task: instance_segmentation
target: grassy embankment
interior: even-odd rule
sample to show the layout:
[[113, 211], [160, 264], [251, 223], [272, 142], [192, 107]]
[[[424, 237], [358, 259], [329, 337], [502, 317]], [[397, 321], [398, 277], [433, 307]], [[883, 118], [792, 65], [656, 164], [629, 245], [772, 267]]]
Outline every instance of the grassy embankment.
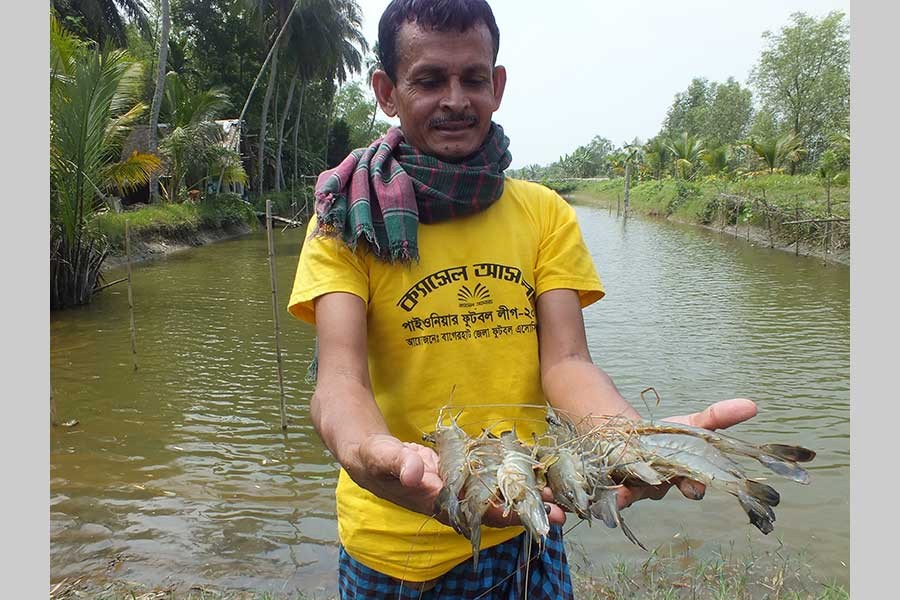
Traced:
[[[687, 549], [668, 555], [654, 551], [643, 564], [620, 562], [594, 566], [595, 576], [584, 575], [581, 568], [571, 567], [576, 599], [581, 600], [849, 600], [849, 592], [842, 586], [829, 582], [823, 582], [814, 577], [800, 555], [788, 557], [779, 551], [737, 556], [726, 551], [701, 561]], [[77, 598], [97, 600], [328, 600], [336, 596], [298, 591], [280, 593], [207, 589], [196, 587], [182, 593], [161, 589], [151, 589], [123, 583], [113, 583], [102, 587], [81, 585], [61, 585], [50, 594], [50, 600], [67, 600]]]
[[234, 194], [222, 194], [198, 202], [166, 203], [145, 206], [119, 213], [109, 212], [98, 215], [91, 226], [106, 238], [110, 245], [110, 253], [114, 256], [123, 254], [125, 249], [125, 223], [127, 219], [132, 242], [145, 242], [155, 240], [166, 240], [176, 242], [189, 241], [202, 233], [216, 232], [255, 227], [257, 219], [253, 208]]
[[[169, 203], [143, 206], [119, 213], [108, 212], [99, 215], [91, 224], [95, 231], [104, 236], [110, 245], [110, 259], [107, 266], [114, 266], [121, 263], [125, 253], [125, 223], [127, 219], [130, 233], [132, 258], [136, 260], [163, 253], [174, 248], [194, 246], [255, 230], [259, 225], [258, 213], [265, 213], [265, 198], [272, 199], [273, 214], [286, 217], [293, 217], [290, 193], [269, 194], [248, 204], [235, 194], [222, 194], [205, 198], [199, 202]], [[302, 206], [309, 193], [297, 195], [297, 201]]]
[[[630, 192], [630, 211], [711, 227], [741, 236], [748, 235], [762, 245], [790, 249], [799, 238], [801, 253], [821, 255], [825, 245], [826, 233], [830, 230], [830, 255], [841, 263], [849, 251], [849, 222], [788, 224], [789, 222], [828, 218], [826, 190], [821, 180], [814, 176], [795, 176], [772, 174], [731, 181], [715, 178], [696, 181], [669, 179], [646, 181], [632, 185]], [[580, 193], [588, 195], [604, 206], [615, 208], [624, 198], [624, 178], [596, 182], [548, 182], [549, 186], [563, 194]], [[846, 185], [833, 185], [830, 191], [832, 217], [849, 218], [850, 188]]]

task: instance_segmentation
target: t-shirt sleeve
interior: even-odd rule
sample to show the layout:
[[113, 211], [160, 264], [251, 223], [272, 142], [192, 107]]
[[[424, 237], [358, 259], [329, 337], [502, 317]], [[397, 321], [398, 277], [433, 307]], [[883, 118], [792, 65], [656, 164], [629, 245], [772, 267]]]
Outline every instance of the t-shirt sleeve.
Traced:
[[580, 303], [583, 308], [602, 298], [605, 293], [591, 256], [585, 243], [573, 208], [554, 192], [550, 192], [546, 201], [542, 204], [541, 225], [541, 237], [535, 274], [537, 296], [552, 289], [574, 289], [579, 293]]
[[288, 310], [293, 316], [315, 325], [315, 313], [314, 302], [317, 297], [331, 292], [344, 292], [356, 295], [368, 304], [369, 297], [368, 270], [364, 260], [346, 246], [339, 237], [312, 235], [317, 221], [314, 216], [307, 229], [307, 236], [302, 247], [288, 306]]

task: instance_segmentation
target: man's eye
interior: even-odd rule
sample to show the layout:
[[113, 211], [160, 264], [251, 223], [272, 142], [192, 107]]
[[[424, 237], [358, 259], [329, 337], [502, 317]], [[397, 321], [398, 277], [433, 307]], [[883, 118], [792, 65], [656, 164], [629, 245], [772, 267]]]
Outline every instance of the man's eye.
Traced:
[[441, 81], [436, 79], [423, 79], [418, 81], [418, 84], [422, 87], [426, 89], [435, 89], [441, 85]]
[[472, 87], [479, 87], [483, 86], [487, 84], [487, 80], [482, 78], [475, 79], [468, 79], [464, 81], [465, 85]]

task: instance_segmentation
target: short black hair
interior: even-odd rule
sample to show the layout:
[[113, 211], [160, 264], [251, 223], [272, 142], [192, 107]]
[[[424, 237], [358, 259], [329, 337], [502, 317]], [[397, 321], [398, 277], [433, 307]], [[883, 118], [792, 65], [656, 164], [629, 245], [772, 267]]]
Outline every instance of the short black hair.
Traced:
[[379, 62], [392, 81], [396, 82], [397, 56], [396, 42], [399, 31], [404, 23], [409, 22], [416, 23], [423, 27], [443, 32], [454, 31], [464, 32], [482, 22], [486, 25], [491, 34], [493, 45], [493, 60], [495, 64], [499, 50], [499, 31], [492, 10], [485, 0], [393, 0], [385, 10], [379, 22], [378, 34]]

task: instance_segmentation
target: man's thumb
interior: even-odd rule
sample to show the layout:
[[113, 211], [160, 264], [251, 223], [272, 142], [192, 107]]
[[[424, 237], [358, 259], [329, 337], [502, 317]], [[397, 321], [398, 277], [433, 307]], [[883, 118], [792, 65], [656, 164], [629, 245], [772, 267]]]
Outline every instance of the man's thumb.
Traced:
[[421, 482], [424, 475], [424, 463], [421, 457], [415, 452], [408, 448], [404, 448], [397, 454], [396, 463], [396, 469], [394, 472], [398, 474], [398, 478], [404, 487], [417, 487]]

